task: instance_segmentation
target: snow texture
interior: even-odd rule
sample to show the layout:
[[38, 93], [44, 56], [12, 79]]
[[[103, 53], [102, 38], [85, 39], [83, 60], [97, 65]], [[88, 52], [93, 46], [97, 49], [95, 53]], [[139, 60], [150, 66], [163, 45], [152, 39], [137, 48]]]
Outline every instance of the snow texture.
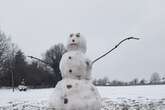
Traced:
[[[164, 93], [165, 89], [165, 85], [157, 85], [153, 86], [138, 86], [118, 87], [98, 87], [98, 89], [101, 95], [102, 99], [102, 109], [100, 110], [165, 110], [165, 95]], [[0, 89], [0, 110], [52, 110], [48, 108], [48, 102], [49, 96], [53, 91], [54, 93], [54, 89], [37, 89], [29, 90], [25, 92], [21, 92], [17, 89], [13, 94], [12, 89]]]

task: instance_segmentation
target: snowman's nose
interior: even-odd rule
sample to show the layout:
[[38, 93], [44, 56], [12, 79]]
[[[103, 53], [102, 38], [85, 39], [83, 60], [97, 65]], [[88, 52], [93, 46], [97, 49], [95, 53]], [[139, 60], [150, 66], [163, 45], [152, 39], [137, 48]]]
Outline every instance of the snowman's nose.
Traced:
[[72, 41], [73, 42], [75, 42], [74, 38]]

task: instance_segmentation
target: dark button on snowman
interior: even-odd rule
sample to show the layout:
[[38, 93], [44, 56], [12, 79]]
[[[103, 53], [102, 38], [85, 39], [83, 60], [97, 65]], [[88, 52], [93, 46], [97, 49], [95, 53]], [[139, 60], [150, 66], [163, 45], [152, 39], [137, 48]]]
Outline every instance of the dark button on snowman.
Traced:
[[55, 108], [55, 110], [101, 110], [101, 99], [99, 94], [97, 90], [90, 80], [91, 74], [92, 65], [90, 60], [89, 60], [85, 54], [86, 52], [86, 41], [82, 35], [79, 33], [75, 34], [71, 34], [68, 39], [67, 46], [67, 53], [64, 54], [61, 60], [60, 64], [60, 68], [63, 79], [63, 80], [60, 81], [55, 88], [50, 98], [49, 108]]

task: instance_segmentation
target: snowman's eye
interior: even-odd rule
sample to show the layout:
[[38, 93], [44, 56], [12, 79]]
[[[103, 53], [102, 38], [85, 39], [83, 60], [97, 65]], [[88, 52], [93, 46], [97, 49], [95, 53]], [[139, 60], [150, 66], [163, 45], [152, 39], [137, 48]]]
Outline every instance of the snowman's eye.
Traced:
[[72, 88], [72, 85], [67, 85], [67, 88], [70, 89]]
[[73, 34], [70, 34], [70, 37], [73, 37]]
[[80, 34], [77, 34], [76, 37], [80, 37]]
[[69, 72], [72, 73], [72, 69], [70, 69]]

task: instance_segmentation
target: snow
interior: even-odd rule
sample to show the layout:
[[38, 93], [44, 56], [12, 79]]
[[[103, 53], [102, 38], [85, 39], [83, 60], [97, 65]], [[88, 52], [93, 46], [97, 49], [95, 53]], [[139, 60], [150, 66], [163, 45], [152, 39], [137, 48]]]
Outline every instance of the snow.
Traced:
[[99, 87], [99, 91], [100, 91], [102, 97], [114, 98], [123, 97], [134, 99], [139, 98], [137, 97], [142, 97], [152, 99], [158, 99], [165, 98], [165, 85], [153, 85], [151, 86], [121, 86], [117, 87], [119, 86], [109, 87]]
[[0, 106], [2, 106], [8, 104], [10, 102], [18, 101], [21, 102], [23, 101], [36, 102], [44, 100], [47, 100], [52, 92], [53, 89], [32, 89], [28, 90], [25, 92], [20, 92], [19, 90], [15, 90], [15, 92], [12, 92], [12, 89], [1, 89], [0, 92], [0, 99], [4, 99], [2, 100], [0, 100]]
[[[112, 87], [98, 87], [98, 89], [102, 97], [103, 102], [102, 103], [104, 109], [109, 110], [113, 108], [113, 109], [118, 107], [119, 109], [117, 110], [122, 110], [124, 106], [125, 107], [132, 107], [135, 109], [129, 109], [132, 110], [136, 110], [135, 107], [137, 107], [137, 106], [142, 109], [139, 110], [150, 110], [151, 108], [157, 110], [165, 110], [165, 92], [164, 94], [165, 89], [165, 85], [155, 85], [151, 86], [132, 86]], [[12, 89], [0, 89], [0, 110], [4, 110], [3, 107], [5, 108], [9, 108], [12, 110], [11, 107], [16, 107], [21, 108], [22, 106], [20, 105], [27, 105], [27, 106], [35, 108], [36, 107], [40, 107], [42, 108], [47, 107], [47, 99], [48, 101], [50, 95], [53, 91], [53, 88], [49, 88], [51, 89], [30, 89], [25, 92], [21, 92], [17, 90], [16, 90], [13, 94]], [[30, 107], [29, 109], [26, 110], [30, 110]], [[20, 110], [22, 109], [17, 109]]]

